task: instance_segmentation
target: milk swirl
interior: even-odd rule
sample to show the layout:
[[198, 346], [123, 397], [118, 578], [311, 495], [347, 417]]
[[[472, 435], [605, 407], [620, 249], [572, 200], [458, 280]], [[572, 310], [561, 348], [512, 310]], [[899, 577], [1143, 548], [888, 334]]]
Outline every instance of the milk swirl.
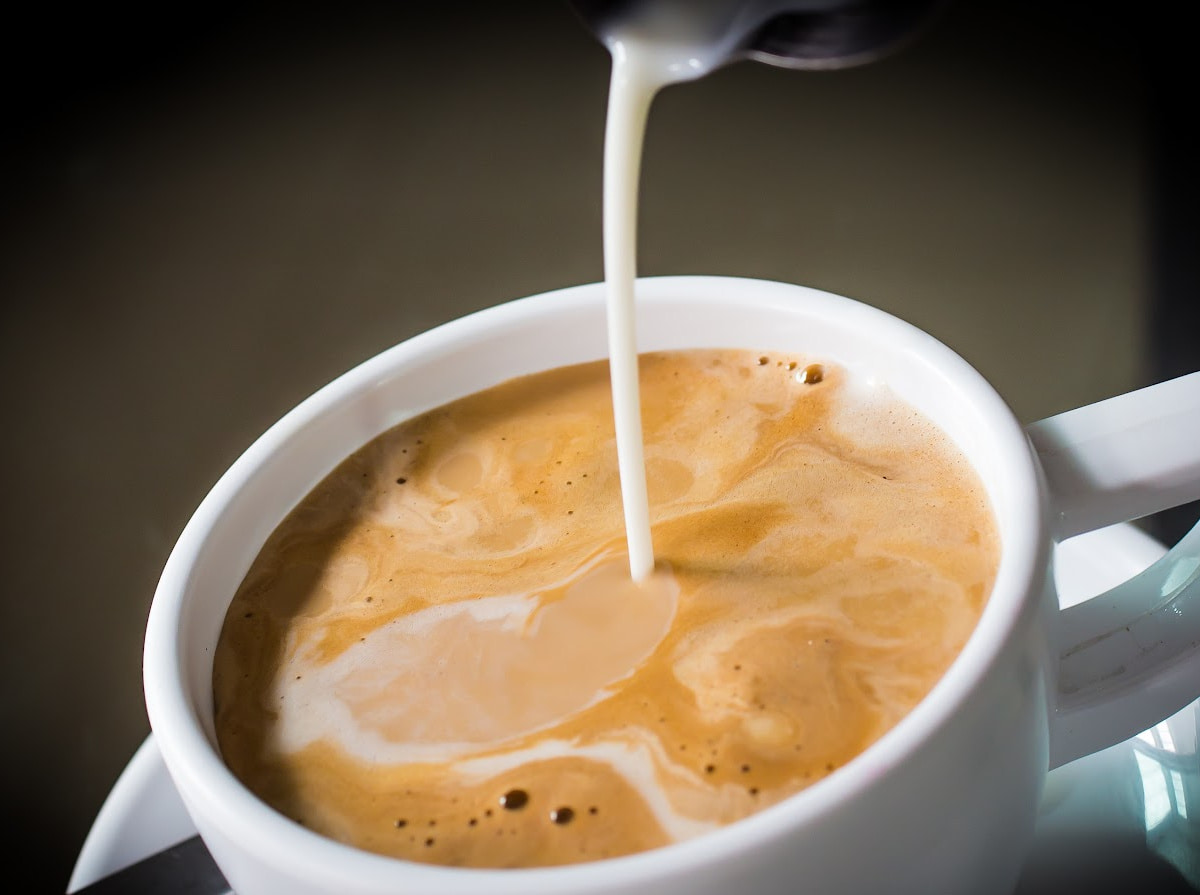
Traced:
[[504, 383], [403, 423], [357, 451], [304, 499], [267, 541], [231, 604], [215, 657], [214, 694], [219, 747], [233, 771], [269, 804], [321, 833], [376, 852], [417, 860], [474, 866], [530, 866], [602, 859], [701, 835], [797, 792], [853, 758], [906, 714], [938, 680], [975, 627], [999, 560], [997, 538], [982, 485], [947, 437], [879, 385], [856, 380], [830, 360], [739, 351], [696, 351], [643, 355], [640, 364], [649, 504], [659, 563], [641, 585], [629, 580], [608, 375], [604, 362], [567, 367]]

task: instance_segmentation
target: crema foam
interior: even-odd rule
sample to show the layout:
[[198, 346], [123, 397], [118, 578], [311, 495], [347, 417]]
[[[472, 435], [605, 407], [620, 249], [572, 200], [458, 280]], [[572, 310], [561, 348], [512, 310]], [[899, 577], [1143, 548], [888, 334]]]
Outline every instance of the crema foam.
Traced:
[[997, 567], [997, 538], [982, 485], [946, 436], [889, 392], [821, 359], [739, 351], [689, 351], [641, 356], [640, 374], [650, 515], [656, 542], [657, 569], [641, 584], [629, 579], [607, 364], [602, 362], [558, 369], [511, 381], [417, 417], [382, 435], [345, 461], [295, 508], [266, 543], [231, 604], [215, 657], [216, 722], [221, 752], [234, 772], [264, 800], [313, 830], [372, 851], [420, 861], [490, 867], [560, 864], [627, 854], [702, 834], [788, 797], [848, 761], [902, 718], [940, 678], [976, 624]]

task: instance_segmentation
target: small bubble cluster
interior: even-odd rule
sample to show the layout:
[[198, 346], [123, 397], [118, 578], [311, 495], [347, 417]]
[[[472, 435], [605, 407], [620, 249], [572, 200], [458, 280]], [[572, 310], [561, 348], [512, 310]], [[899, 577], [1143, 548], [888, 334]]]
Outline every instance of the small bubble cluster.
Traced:
[[[534, 800], [526, 789], [514, 788], [505, 791], [495, 798], [495, 803], [506, 812], [522, 812], [531, 807]], [[545, 812], [544, 817], [550, 823], [557, 826], [565, 826], [575, 821], [578, 814], [577, 810], [569, 805], [560, 805]], [[392, 822], [395, 829], [409, 831], [415, 825], [425, 824], [430, 830], [438, 826], [438, 818], [431, 818], [426, 821], [414, 820], [410, 817], [396, 817]], [[492, 808], [488, 807], [478, 814], [470, 816], [464, 821], [467, 828], [479, 828], [482, 821], [497, 817]], [[426, 847], [435, 846], [437, 839], [430, 834], [423, 838], [414, 833], [406, 838], [414, 845], [421, 843]], [[517, 828], [495, 828], [495, 835], [517, 835]], [[596, 805], [591, 805], [586, 808], [586, 815], [594, 817], [600, 814], [600, 808]], [[453, 828], [454, 822], [448, 824]]]
[[[775, 366], [793, 374], [794, 378], [798, 383], [812, 385], [823, 381], [825, 373], [823, 365], [819, 363], [811, 363], [799, 369], [799, 363], [793, 360], [776, 360]], [[762, 355], [757, 358], [756, 365], [760, 367], [765, 367], [771, 364], [771, 358], [766, 355]]]

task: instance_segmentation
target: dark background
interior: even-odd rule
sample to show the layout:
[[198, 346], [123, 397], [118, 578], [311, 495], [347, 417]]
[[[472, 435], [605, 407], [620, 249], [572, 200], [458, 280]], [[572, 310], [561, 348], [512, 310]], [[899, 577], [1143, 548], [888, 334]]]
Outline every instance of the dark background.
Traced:
[[[60, 7], [4, 15], [0, 131], [0, 515], [2, 778], [10, 866], [30, 867], [36, 889], [63, 892], [77, 851], [108, 790], [148, 731], [140, 688], [142, 630], [157, 576], [185, 520], [224, 469], [277, 417], [328, 380], [391, 344], [449, 318], [514, 297], [601, 278], [600, 165], [609, 58], [560, 1], [521, 2], [351, 4], [316, 12], [258, 4]], [[1185, 130], [1184, 23], [1145, 6], [1136, 20], [1060, 5], [982, 1], [954, 4], [921, 41], [891, 59], [856, 70], [811, 75], [742, 63], [662, 94], [651, 117], [643, 180], [641, 272], [734, 274], [802, 282], [877, 304], [932, 331], [980, 368], [1028, 421], [1197, 368], [1196, 187]], [[1194, 507], [1150, 522], [1170, 542], [1197, 516]]]

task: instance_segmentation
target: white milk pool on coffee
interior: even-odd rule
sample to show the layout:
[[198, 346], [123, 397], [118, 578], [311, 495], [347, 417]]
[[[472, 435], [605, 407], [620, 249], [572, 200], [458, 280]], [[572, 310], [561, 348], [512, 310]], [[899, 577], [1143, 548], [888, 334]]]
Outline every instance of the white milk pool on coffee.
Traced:
[[744, 37], [780, 10], [804, 5], [793, 0], [659, 0], [637, 4], [602, 36], [613, 58], [604, 155], [603, 239], [607, 303], [607, 328], [619, 470], [631, 575], [640, 582], [654, 569], [654, 555], [650, 528], [638, 381], [634, 299], [636, 264], [638, 179], [647, 115], [654, 96], [665, 85], [699, 78], [723, 62]]

